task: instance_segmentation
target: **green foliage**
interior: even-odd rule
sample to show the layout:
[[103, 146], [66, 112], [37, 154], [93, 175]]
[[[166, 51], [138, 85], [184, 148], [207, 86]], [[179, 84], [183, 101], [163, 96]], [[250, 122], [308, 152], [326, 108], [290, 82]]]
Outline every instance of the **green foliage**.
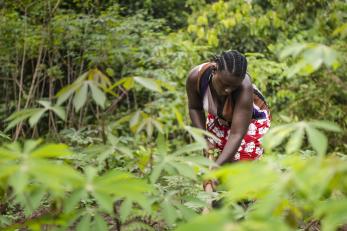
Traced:
[[30, 127], [34, 127], [45, 113], [51, 111], [55, 113], [60, 119], [65, 120], [66, 118], [64, 108], [58, 105], [52, 106], [50, 101], [45, 101], [41, 100], [37, 102], [44, 107], [44, 108], [29, 108], [14, 112], [14, 113], [5, 120], [9, 122], [9, 123], [5, 130], [6, 131], [8, 130], [27, 119], [29, 119], [29, 123]]
[[282, 143], [284, 139], [290, 136], [287, 143], [286, 148], [286, 153], [292, 153], [296, 151], [300, 150], [305, 132], [306, 132], [308, 139], [309, 143], [318, 154], [323, 155], [326, 153], [328, 143], [326, 138], [324, 134], [317, 129], [317, 128], [329, 131], [340, 132], [342, 131], [335, 123], [324, 121], [317, 121], [309, 122], [301, 121], [301, 122], [282, 125], [273, 128], [265, 135], [263, 144], [266, 149], [270, 150], [276, 147]]

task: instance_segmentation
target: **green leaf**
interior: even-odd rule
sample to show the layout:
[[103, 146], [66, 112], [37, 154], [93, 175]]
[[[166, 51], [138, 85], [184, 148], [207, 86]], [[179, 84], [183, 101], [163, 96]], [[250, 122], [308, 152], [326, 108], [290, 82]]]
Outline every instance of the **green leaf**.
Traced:
[[286, 146], [286, 153], [290, 154], [296, 151], [301, 147], [304, 136], [304, 128], [301, 126], [299, 126], [296, 131], [292, 134]]
[[150, 181], [153, 183], [155, 183], [159, 177], [162, 171], [165, 166], [165, 162], [164, 164], [163, 162], [159, 164], [154, 166], [153, 169], [153, 170], [150, 176]]
[[203, 148], [207, 148], [207, 143], [205, 137], [203, 136], [209, 134], [205, 131], [201, 129], [195, 128], [196, 127], [185, 126], [185, 130], [186, 130], [193, 136], [194, 140], [200, 144]]
[[172, 162], [168, 163], [172, 166], [177, 170], [180, 175], [187, 177], [191, 179], [196, 180], [196, 176], [194, 170], [188, 165], [172, 161]]
[[323, 129], [329, 131], [337, 132], [341, 132], [342, 131], [340, 127], [335, 123], [327, 121], [313, 121], [308, 123], [310, 124], [308, 125], [311, 125], [317, 128]]
[[35, 190], [34, 191], [30, 196], [31, 210], [34, 211], [41, 205], [43, 197], [45, 196], [46, 192], [44, 188], [39, 188]]
[[27, 173], [28, 171], [29, 166], [26, 164], [22, 164], [20, 167], [20, 171], [16, 172], [15, 174], [11, 176], [9, 180], [9, 184], [13, 187], [16, 193], [19, 194], [23, 193], [29, 181], [29, 177]]
[[108, 226], [105, 220], [98, 214], [96, 214], [94, 218], [94, 229], [92, 230], [99, 231], [109, 231]]
[[26, 143], [24, 143], [22, 152], [26, 154], [29, 154], [31, 152], [36, 148], [42, 143], [42, 139], [37, 139], [39, 140], [28, 140], [24, 142]]
[[292, 55], [292, 56], [296, 57], [301, 51], [307, 47], [307, 45], [305, 44], [293, 44], [291, 45], [286, 47], [280, 52], [279, 57], [281, 59], [283, 59], [287, 57]]
[[194, 210], [187, 207], [183, 205], [179, 204], [177, 206], [179, 209], [185, 220], [188, 221], [191, 219], [192, 219], [198, 215], [194, 212]]
[[45, 144], [31, 153], [31, 156], [37, 158], [53, 158], [65, 156], [70, 155], [72, 155], [72, 152], [70, 151], [68, 146], [64, 144]]
[[12, 128], [21, 122], [22, 122], [34, 114], [39, 111], [41, 111], [41, 109], [35, 108], [33, 109], [24, 109], [20, 111], [15, 112], [5, 120], [7, 121], [11, 121], [8, 125], [5, 130], [5, 132]]
[[134, 82], [133, 78], [128, 78], [124, 83], [123, 85], [126, 90], [129, 90], [134, 87]]
[[113, 198], [108, 195], [104, 193], [98, 191], [94, 191], [96, 192], [93, 192], [93, 196], [94, 196], [97, 202], [101, 209], [102, 209], [108, 213], [112, 213], [113, 211]]
[[168, 145], [165, 139], [163, 134], [159, 133], [157, 139], [157, 153], [162, 156], [165, 156], [168, 152]]
[[106, 72], [109, 76], [113, 77], [115, 74], [114, 70], [112, 68], [108, 68], [107, 67]]
[[81, 86], [82, 82], [76, 80], [75, 82], [62, 88], [56, 95], [57, 98], [58, 96], [57, 105], [60, 105], [65, 102], [68, 98], [72, 96], [75, 91]]
[[179, 112], [177, 108], [173, 108], [173, 110], [176, 116], [176, 118], [180, 126], [183, 127], [184, 125], [182, 114]]
[[106, 99], [106, 96], [104, 92], [102, 91], [101, 91], [93, 82], [89, 84], [92, 94], [92, 96], [94, 100], [96, 103], [97, 104], [103, 108], [104, 108]]
[[324, 201], [323, 201], [319, 204], [314, 212], [315, 212], [316, 217], [322, 217], [321, 222], [322, 226], [322, 230], [333, 231], [338, 230], [338, 227], [347, 222], [347, 212], [346, 208], [347, 204], [347, 200], [342, 198], [338, 200], [335, 200], [331, 199]]
[[82, 107], [83, 107], [86, 102], [87, 98], [87, 94], [88, 86], [85, 82], [77, 91], [75, 94], [73, 101], [74, 106], [77, 113]]
[[328, 144], [326, 136], [321, 132], [313, 127], [309, 126], [306, 126], [306, 130], [308, 137], [309, 142], [316, 152], [321, 155], [324, 155], [326, 152]]
[[42, 109], [38, 111], [31, 116], [29, 120], [30, 127], [34, 127], [37, 123], [41, 117], [47, 110], [48, 109]]
[[295, 125], [294, 127], [293, 124], [284, 124], [286, 125], [281, 125], [270, 129], [268, 133], [264, 136], [263, 141], [263, 147], [268, 150], [270, 150], [276, 147], [283, 142], [286, 137], [295, 129]]
[[76, 228], [76, 231], [88, 231], [90, 230], [91, 216], [89, 214], [85, 214], [87, 215], [83, 216], [81, 220], [78, 224]]
[[65, 111], [63, 107], [56, 105], [50, 109], [60, 118], [65, 121], [66, 117]]
[[162, 203], [162, 213], [165, 220], [169, 225], [173, 225], [177, 217], [177, 213], [175, 208], [166, 200]]
[[156, 81], [157, 80], [155, 80], [148, 78], [138, 77], [134, 77], [134, 80], [139, 83], [143, 86], [153, 91], [160, 92], [162, 92], [162, 90], [160, 86]]
[[38, 100], [37, 102], [43, 106], [45, 107], [43, 108], [50, 109], [51, 107], [51, 102], [50, 101]]
[[71, 193], [71, 194], [68, 198], [64, 200], [64, 204], [63, 209], [64, 207], [64, 213], [69, 213], [76, 209], [77, 204], [87, 196], [86, 192], [82, 189], [79, 189], [75, 191]]
[[130, 120], [129, 123], [130, 128], [132, 132], [136, 132], [136, 129], [139, 122], [140, 114], [141, 113], [138, 109], [138, 111], [136, 111]]
[[173, 155], [181, 155], [187, 153], [191, 153], [197, 151], [203, 150], [203, 146], [199, 143], [194, 143], [186, 145], [181, 148], [177, 148], [179, 149], [172, 154]]
[[134, 202], [130, 201], [132, 200], [126, 199], [122, 202], [120, 209], [120, 218], [123, 223], [127, 220], [126, 219], [130, 213], [132, 208], [132, 203]]

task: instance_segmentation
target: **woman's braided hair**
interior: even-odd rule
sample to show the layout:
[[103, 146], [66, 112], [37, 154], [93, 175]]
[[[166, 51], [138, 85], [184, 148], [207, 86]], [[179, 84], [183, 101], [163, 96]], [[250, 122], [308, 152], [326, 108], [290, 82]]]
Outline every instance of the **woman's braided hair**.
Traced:
[[222, 71], [226, 69], [234, 76], [238, 77], [243, 78], [245, 77], [247, 69], [247, 60], [245, 56], [239, 52], [234, 50], [230, 50], [230, 51], [223, 52], [219, 55], [214, 56], [211, 61], [215, 62], [217, 65], [217, 69], [218, 71]]

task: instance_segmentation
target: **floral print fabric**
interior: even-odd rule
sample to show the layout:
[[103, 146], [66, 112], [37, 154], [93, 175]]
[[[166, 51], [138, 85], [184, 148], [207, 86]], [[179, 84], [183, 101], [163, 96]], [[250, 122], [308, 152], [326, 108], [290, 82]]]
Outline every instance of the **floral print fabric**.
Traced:
[[[235, 160], [254, 160], [259, 158], [263, 153], [263, 149], [261, 146], [260, 138], [267, 132], [270, 126], [270, 117], [268, 116], [264, 119], [252, 119], [248, 129], [247, 133], [244, 137], [238, 150], [234, 157]], [[215, 138], [208, 138], [208, 141], [212, 147], [220, 152], [224, 149], [224, 147], [227, 142], [230, 132], [230, 125], [225, 121], [210, 113], [209, 112], [206, 122], [207, 130], [216, 136]]]

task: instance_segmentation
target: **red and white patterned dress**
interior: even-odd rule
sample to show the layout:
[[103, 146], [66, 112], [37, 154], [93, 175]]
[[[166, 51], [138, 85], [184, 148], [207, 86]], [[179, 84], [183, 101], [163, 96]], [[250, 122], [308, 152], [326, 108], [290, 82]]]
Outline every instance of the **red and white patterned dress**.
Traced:
[[[247, 134], [243, 138], [240, 146], [237, 152], [234, 157], [235, 160], [251, 160], [258, 159], [263, 153], [263, 149], [261, 146], [260, 138], [267, 132], [270, 126], [270, 118], [256, 120], [258, 119], [252, 119], [248, 129]], [[211, 147], [218, 149], [221, 153], [226, 144], [229, 136], [230, 130], [230, 126], [224, 125], [218, 117], [214, 115], [209, 113], [207, 116], [207, 120], [206, 125], [208, 131], [215, 135], [215, 138], [208, 138]]]
[[[235, 100], [235, 96], [229, 95], [224, 106], [222, 114], [223, 118], [217, 115], [216, 104], [209, 87], [209, 82], [211, 77], [210, 63], [207, 63], [200, 65], [199, 72], [198, 90], [203, 99], [203, 106], [206, 113], [207, 111], [206, 130], [215, 135], [215, 138], [208, 138], [209, 148], [216, 149], [221, 153], [225, 146], [229, 137], [231, 124], [232, 116]], [[271, 118], [269, 109], [261, 92], [253, 85], [254, 90], [253, 93], [253, 109], [252, 118], [248, 128], [247, 134], [243, 138], [240, 146], [234, 157], [235, 160], [254, 160], [259, 158], [263, 154], [263, 150], [260, 140], [270, 127]]]

